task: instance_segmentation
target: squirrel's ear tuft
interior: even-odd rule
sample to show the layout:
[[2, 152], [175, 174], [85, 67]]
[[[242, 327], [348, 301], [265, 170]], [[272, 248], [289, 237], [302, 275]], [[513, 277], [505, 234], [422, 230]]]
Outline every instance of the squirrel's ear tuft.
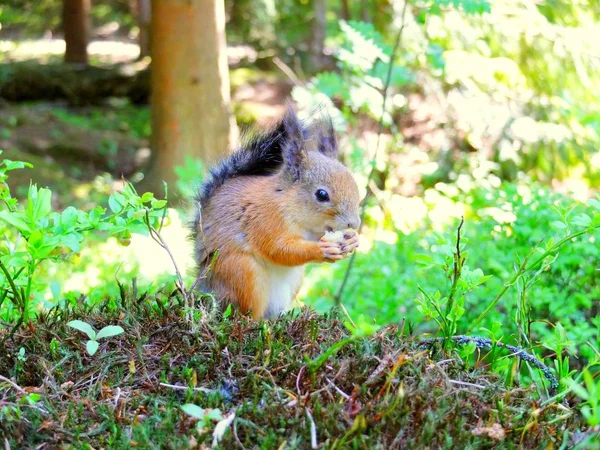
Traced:
[[333, 123], [330, 117], [326, 116], [319, 120], [315, 127], [318, 150], [327, 157], [334, 159], [338, 159], [338, 147]]
[[286, 172], [293, 181], [299, 181], [307, 158], [303, 135], [303, 127], [294, 110], [291, 104], [289, 104], [285, 116], [283, 117], [281, 125], [283, 130], [282, 151]]

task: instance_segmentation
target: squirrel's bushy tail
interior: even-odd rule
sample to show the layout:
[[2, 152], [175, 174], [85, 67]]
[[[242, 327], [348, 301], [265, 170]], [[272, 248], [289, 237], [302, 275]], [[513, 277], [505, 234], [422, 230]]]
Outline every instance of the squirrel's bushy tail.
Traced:
[[291, 138], [295, 140], [296, 136], [292, 136], [291, 129], [296, 131], [303, 132], [303, 126], [293, 111], [289, 109], [286, 115], [277, 125], [267, 132], [249, 134], [245, 136], [245, 143], [236, 151], [224, 159], [210, 171], [209, 175], [196, 196], [196, 204], [202, 208], [215, 193], [217, 189], [230, 179], [241, 176], [264, 176], [269, 175], [277, 171], [283, 163], [283, 149]]

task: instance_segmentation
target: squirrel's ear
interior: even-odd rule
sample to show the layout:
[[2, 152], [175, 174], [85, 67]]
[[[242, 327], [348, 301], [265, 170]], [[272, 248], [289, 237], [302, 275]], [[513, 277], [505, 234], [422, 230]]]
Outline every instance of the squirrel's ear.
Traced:
[[316, 126], [316, 133], [317, 145], [319, 152], [332, 159], [337, 159], [338, 155], [338, 147], [333, 123], [330, 117], [328, 116], [322, 118]]
[[281, 126], [283, 130], [282, 151], [286, 172], [294, 182], [299, 180], [304, 169], [307, 157], [303, 136], [303, 127], [292, 106], [288, 105], [287, 111], [281, 123]]

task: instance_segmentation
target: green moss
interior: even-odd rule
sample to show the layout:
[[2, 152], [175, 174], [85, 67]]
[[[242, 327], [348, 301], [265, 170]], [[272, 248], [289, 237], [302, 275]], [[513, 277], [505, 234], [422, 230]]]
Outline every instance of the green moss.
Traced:
[[[286, 448], [310, 448], [311, 423], [314, 419], [317, 441], [326, 448], [538, 448], [570, 442], [572, 432], [582, 425], [553, 402], [540, 408], [534, 389], [506, 389], [497, 376], [482, 369], [466, 370], [457, 356], [420, 350], [412, 339], [391, 326], [370, 337], [350, 342], [311, 374], [306, 365], [349, 334], [337, 317], [295, 312], [270, 322], [256, 322], [235, 313], [228, 319], [210, 318], [197, 324], [194, 331], [176, 313], [179, 304], [148, 298], [135, 301], [113, 299], [92, 313], [79, 306], [62, 307], [40, 317], [35, 327], [21, 333], [0, 352], [0, 374], [42, 395], [34, 407], [19, 407], [24, 395], [11, 388], [4, 394], [0, 430], [13, 448], [31, 448], [44, 442], [51, 445], [71, 444], [73, 448], [131, 448], [189, 448], [194, 443], [211, 445], [213, 425], [198, 432], [195, 421], [179, 410], [181, 405], [191, 402], [203, 408], [218, 408], [225, 414], [236, 412], [236, 419], [224, 437], [220, 448], [278, 448], [286, 441]], [[107, 324], [121, 324], [126, 333], [105, 340], [94, 357], [85, 353], [83, 336], [64, 325], [73, 318], [83, 319], [98, 329]], [[490, 427], [506, 432], [501, 440], [492, 439]], [[22, 359], [17, 356], [21, 348], [25, 348]]]

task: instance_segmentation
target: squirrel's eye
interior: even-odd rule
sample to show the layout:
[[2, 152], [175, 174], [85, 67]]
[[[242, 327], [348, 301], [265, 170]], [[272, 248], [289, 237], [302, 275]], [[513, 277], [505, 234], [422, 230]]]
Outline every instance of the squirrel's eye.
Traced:
[[321, 202], [325, 202], [330, 200], [329, 194], [323, 189], [318, 189], [315, 194], [316, 199]]

